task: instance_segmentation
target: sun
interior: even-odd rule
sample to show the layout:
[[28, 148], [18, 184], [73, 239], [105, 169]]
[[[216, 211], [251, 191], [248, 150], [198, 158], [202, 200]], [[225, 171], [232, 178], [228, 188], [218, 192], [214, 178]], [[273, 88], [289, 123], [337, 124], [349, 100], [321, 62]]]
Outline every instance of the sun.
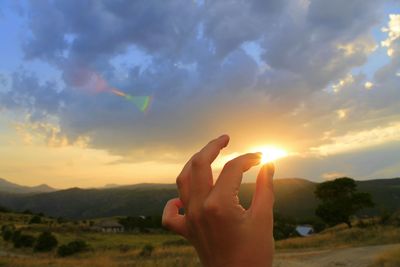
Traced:
[[263, 146], [265, 147], [260, 147], [255, 150], [258, 151], [262, 153], [261, 164], [264, 164], [288, 156], [288, 152], [285, 150], [281, 148], [274, 146]]

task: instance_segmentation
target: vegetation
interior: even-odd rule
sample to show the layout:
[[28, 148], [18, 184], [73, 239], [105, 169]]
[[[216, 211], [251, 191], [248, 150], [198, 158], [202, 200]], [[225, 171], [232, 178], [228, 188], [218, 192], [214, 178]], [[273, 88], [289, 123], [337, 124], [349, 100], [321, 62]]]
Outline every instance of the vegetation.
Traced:
[[63, 257], [69, 256], [75, 254], [87, 251], [89, 247], [87, 243], [85, 241], [81, 240], [74, 240], [76, 241], [72, 241], [65, 245], [60, 246], [57, 251], [58, 256]]
[[7, 208], [2, 206], [0, 206], [0, 212], [5, 213], [7, 213], [11, 211]]
[[58, 242], [56, 238], [51, 232], [45, 231], [39, 235], [39, 236], [35, 245], [34, 250], [40, 252], [45, 252], [53, 250], [56, 246], [57, 247]]
[[29, 222], [29, 224], [38, 224], [42, 223], [41, 217], [39, 215], [36, 215], [32, 216], [32, 217]]
[[[49, 193], [29, 194], [7, 194], [0, 192], [0, 204], [14, 210], [26, 210], [31, 213], [40, 211], [54, 217], [61, 217], [71, 220], [119, 216], [122, 215], [136, 217], [162, 214], [164, 204], [167, 200], [177, 196], [176, 185], [153, 185], [140, 185], [108, 189], [82, 189], [76, 188]], [[307, 218], [315, 215], [315, 210], [318, 204], [317, 199], [314, 194], [315, 188], [319, 184], [302, 179], [278, 179], [274, 180], [275, 188], [275, 210], [282, 215], [299, 219]], [[400, 184], [400, 178], [395, 179], [386, 179], [363, 181], [356, 181], [357, 187], [361, 192], [366, 192], [371, 194], [376, 204], [374, 208], [362, 211], [363, 213], [373, 217], [379, 215], [382, 208], [386, 208], [391, 212], [400, 209], [400, 204], [398, 200]], [[239, 194], [241, 203], [246, 207], [251, 203], [254, 185], [249, 183], [241, 186]], [[58, 209], [61, 205], [64, 209]]]
[[3, 240], [6, 241], [10, 241], [12, 237], [15, 230], [15, 229], [14, 225], [3, 225], [1, 228], [1, 232]]
[[[30, 235], [37, 238], [44, 231], [51, 231], [53, 236], [58, 240], [61, 245], [58, 249], [39, 253], [32, 249], [27, 249], [23, 247], [17, 248], [7, 245], [13, 242], [0, 243], [1, 250], [10, 252], [12, 257], [0, 255], [0, 266], [7, 266], [34, 267], [45, 266], [70, 267], [74, 266], [91, 267], [137, 266], [141, 267], [160, 266], [181, 266], [196, 267], [200, 265], [194, 250], [187, 241], [175, 235], [165, 232], [141, 233], [137, 231], [122, 233], [110, 233], [94, 232], [89, 229], [90, 222], [79, 221], [58, 223], [56, 218], [43, 217], [42, 221], [46, 224], [28, 224], [31, 215], [8, 213], [3, 221], [2, 234], [6, 231], [20, 231], [21, 235]], [[350, 246], [359, 246], [400, 242], [400, 229], [396, 223], [400, 221], [400, 214], [392, 213], [383, 225], [381, 218], [352, 221], [354, 227], [350, 229], [344, 224], [327, 229], [318, 234], [307, 237], [294, 237], [277, 241], [276, 245], [277, 251], [297, 249], [303, 250]], [[312, 219], [300, 221], [276, 214], [276, 222], [285, 228], [299, 223], [306, 223], [313, 224]], [[93, 220], [94, 223], [105, 218]]]
[[[0, 212], [1, 235], [0, 242], [0, 266], [18, 266], [22, 267], [55, 266], [65, 267], [80, 266], [84, 267], [109, 266], [136, 266], [140, 267], [161, 266], [181, 266], [196, 267], [200, 265], [194, 250], [187, 240], [161, 229], [160, 216], [143, 216], [133, 215], [125, 217], [108, 217], [79, 220], [66, 217], [48, 217], [37, 214], [38, 208], [30, 208], [24, 213]], [[317, 207], [317, 203], [313, 201], [316, 184], [298, 179], [281, 181], [277, 193], [277, 202], [278, 210], [287, 209], [299, 212], [300, 216], [289, 216], [285, 214], [275, 213], [275, 227], [274, 232], [277, 250], [309, 250], [340, 247], [374, 245], [400, 242], [400, 213], [394, 213], [392, 208], [385, 209], [379, 208], [379, 217], [366, 219], [356, 218], [351, 221], [353, 228], [348, 228], [344, 223], [328, 229], [327, 224], [319, 219], [308, 214], [308, 209]], [[93, 226], [104, 220], [117, 221], [123, 225], [127, 231], [123, 233], [109, 233], [95, 232]], [[307, 237], [298, 237], [294, 228], [300, 224], [307, 224], [312, 225], [318, 234]], [[390, 266], [390, 260], [396, 263], [394, 253], [382, 255], [373, 267]], [[43, 239], [48, 243], [54, 243], [43, 251], [35, 249], [39, 243], [46, 244]], [[245, 196], [251, 194], [251, 184], [243, 187], [242, 192]], [[147, 207], [152, 209], [161, 203], [150, 197], [151, 204]], [[244, 206], [248, 205], [251, 200], [244, 197], [241, 201]], [[297, 205], [286, 206], [285, 201], [279, 201], [284, 198]], [[142, 188], [143, 197], [154, 191]], [[43, 235], [52, 236], [55, 240], [47, 242], [53, 238], [43, 238]], [[115, 192], [124, 192], [116, 190], [111, 194], [109, 199], [113, 198]], [[366, 188], [367, 184], [361, 183], [360, 188]], [[166, 191], [156, 191], [161, 194]], [[61, 245], [56, 249], [57, 243]], [[400, 183], [395, 185], [399, 188]], [[39, 216], [40, 222], [36, 221]]]
[[346, 224], [342, 224], [326, 230], [316, 235], [312, 235], [307, 237], [298, 237], [279, 241], [275, 244], [277, 249], [316, 249], [314, 248], [322, 249], [327, 248], [350, 247], [373, 245], [400, 243], [400, 229], [395, 226], [382, 226], [372, 223], [367, 227], [360, 228], [358, 227], [348, 228]]
[[370, 267], [396, 267], [400, 266], [400, 248], [396, 248], [389, 251], [387, 251], [378, 256], [377, 259], [375, 259], [374, 263], [369, 266]]
[[161, 220], [161, 216], [136, 216], [138, 217], [127, 216], [129, 217], [119, 218], [118, 222], [122, 225], [123, 225], [125, 230], [128, 231], [133, 231], [137, 229], [141, 232], [147, 232], [148, 229], [161, 229], [162, 227]]
[[154, 247], [152, 245], [148, 244], [144, 246], [139, 254], [140, 257], [150, 257], [154, 250]]
[[12, 237], [12, 242], [15, 248], [26, 248], [33, 247], [33, 244], [34, 246], [36, 240], [34, 236], [27, 234], [20, 233], [22, 232], [18, 230], [16, 231], [14, 231]]
[[350, 217], [356, 214], [360, 210], [367, 207], [371, 207], [374, 205], [370, 193], [357, 192], [357, 186], [354, 180], [350, 178], [345, 177], [339, 178], [332, 181], [328, 181], [317, 185], [315, 192], [316, 197], [322, 200], [316, 210], [316, 215], [318, 216], [329, 225], [332, 226], [342, 223], [346, 223], [351, 228], [352, 226]]

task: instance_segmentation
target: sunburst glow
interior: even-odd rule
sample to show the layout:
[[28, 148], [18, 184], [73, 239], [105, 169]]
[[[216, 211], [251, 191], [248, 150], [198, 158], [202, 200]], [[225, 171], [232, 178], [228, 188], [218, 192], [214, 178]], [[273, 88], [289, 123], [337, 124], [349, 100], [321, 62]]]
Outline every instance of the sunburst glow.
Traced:
[[263, 146], [265, 147], [260, 147], [256, 149], [258, 151], [262, 153], [261, 164], [263, 164], [288, 156], [288, 152], [285, 150], [281, 148], [273, 146]]

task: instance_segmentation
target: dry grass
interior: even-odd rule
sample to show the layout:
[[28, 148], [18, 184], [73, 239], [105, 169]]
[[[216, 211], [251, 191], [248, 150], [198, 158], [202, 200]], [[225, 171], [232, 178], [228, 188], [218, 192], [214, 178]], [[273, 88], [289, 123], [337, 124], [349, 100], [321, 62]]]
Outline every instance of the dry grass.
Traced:
[[372, 267], [396, 267], [400, 266], [400, 248], [399, 248], [388, 251], [387, 251], [378, 256], [377, 258], [372, 265], [369, 266]]
[[[77, 239], [85, 240], [91, 248], [89, 252], [65, 258], [56, 257], [55, 252], [42, 254], [32, 252], [32, 249], [14, 249], [10, 243], [4, 243], [0, 237], [0, 266], [31, 267], [47, 266], [68, 267], [76, 266], [89, 267], [125, 267], [132, 266], [143, 267], [158, 266], [162, 267], [169, 266], [181, 266], [196, 267], [200, 265], [194, 249], [177, 241], [182, 238], [171, 234], [137, 234], [129, 233], [117, 234], [99, 233], [83, 231], [81, 227], [71, 224], [66, 229], [64, 225], [52, 224], [51, 229], [61, 245]], [[370, 226], [366, 228], [356, 228], [349, 229], [344, 225], [340, 225], [315, 235], [304, 238], [294, 238], [276, 242], [277, 251], [296, 249], [307, 250], [355, 246], [400, 243], [400, 228], [388, 226]], [[25, 215], [7, 214], [1, 214], [0, 224], [13, 223], [27, 233], [37, 235], [47, 225], [27, 225], [26, 223], [30, 217]], [[384, 267], [399, 266], [399, 251], [383, 253], [372, 267]], [[149, 244], [155, 248], [150, 257], [140, 257], [140, 252], [143, 247]], [[2, 254], [2, 250], [7, 251], [8, 255]]]
[[276, 248], [281, 250], [292, 249], [324, 248], [334, 248], [356, 246], [372, 245], [396, 243], [400, 243], [400, 228], [388, 226], [377, 226], [365, 228], [354, 228], [350, 229], [340, 226], [318, 234], [306, 237], [293, 238], [276, 242]]
[[139, 254], [140, 250], [132, 250], [125, 253], [113, 250], [98, 251], [90, 253], [86, 253], [75, 257], [63, 258], [59, 258], [49, 254], [35, 255], [31, 255], [31, 257], [0, 257], [0, 266], [31, 267], [51, 266], [64, 267], [73, 267], [77, 266], [86, 267], [123, 267], [132, 266], [143, 267], [158, 266], [162, 267], [171, 266], [179, 266], [198, 267], [200, 265], [194, 250], [190, 247], [178, 247], [162, 248], [163, 247], [156, 249], [150, 257], [140, 257]]

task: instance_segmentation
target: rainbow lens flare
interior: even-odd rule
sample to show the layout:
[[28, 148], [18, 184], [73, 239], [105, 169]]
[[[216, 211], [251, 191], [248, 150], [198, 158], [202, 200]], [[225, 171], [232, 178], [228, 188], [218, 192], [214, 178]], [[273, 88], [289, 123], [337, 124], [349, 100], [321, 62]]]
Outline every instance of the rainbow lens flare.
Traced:
[[112, 88], [111, 91], [114, 94], [118, 96], [122, 97], [131, 102], [140, 110], [143, 112], [146, 112], [149, 108], [151, 103], [152, 97], [150, 96], [133, 96], [125, 93], [115, 88]]

